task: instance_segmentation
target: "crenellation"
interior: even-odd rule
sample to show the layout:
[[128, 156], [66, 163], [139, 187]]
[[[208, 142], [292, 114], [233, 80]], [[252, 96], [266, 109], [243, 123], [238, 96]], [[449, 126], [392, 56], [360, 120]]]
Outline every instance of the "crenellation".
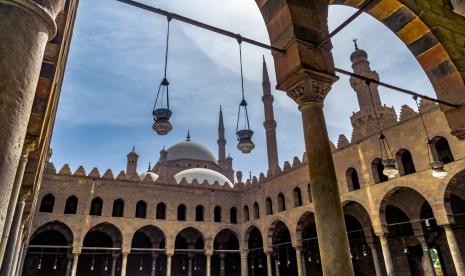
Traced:
[[301, 165], [302, 164], [300, 160], [297, 156], [294, 156], [293, 159], [292, 168], [295, 168]]
[[121, 170], [119, 174], [117, 175], [116, 180], [127, 180], [126, 174], [124, 170]]
[[111, 180], [115, 179], [113, 173], [111, 169], [107, 169], [103, 175], [102, 177], [103, 179], [107, 179]]
[[292, 167], [289, 161], [285, 161], [283, 167], [283, 172], [286, 172], [292, 169]]
[[346, 136], [343, 134], [341, 134], [340, 136], [339, 134], [337, 146], [338, 149], [348, 146], [350, 143]]
[[402, 105], [399, 117], [399, 122], [401, 122], [412, 118], [418, 115], [410, 106], [406, 105]]
[[88, 176], [92, 178], [101, 178], [100, 172], [99, 171], [97, 167], [94, 167], [91, 171]]
[[58, 174], [63, 175], [70, 175], [72, 174], [71, 171], [69, 164], [65, 164], [60, 170]]

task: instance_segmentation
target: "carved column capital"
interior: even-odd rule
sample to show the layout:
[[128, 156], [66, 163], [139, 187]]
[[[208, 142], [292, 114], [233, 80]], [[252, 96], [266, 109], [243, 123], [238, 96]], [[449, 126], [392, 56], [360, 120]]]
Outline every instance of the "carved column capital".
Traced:
[[287, 95], [291, 98], [301, 107], [307, 104], [312, 103], [322, 103], [324, 99], [331, 89], [332, 85], [337, 79], [337, 77], [329, 75], [307, 71], [301, 74], [300, 80], [288, 89], [286, 89]]

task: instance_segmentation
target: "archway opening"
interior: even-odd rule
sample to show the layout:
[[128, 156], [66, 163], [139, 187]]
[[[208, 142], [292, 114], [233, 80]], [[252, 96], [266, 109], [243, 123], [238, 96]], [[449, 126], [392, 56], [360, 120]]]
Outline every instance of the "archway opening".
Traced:
[[211, 266], [212, 275], [227, 276], [239, 276], [241, 271], [239, 243], [238, 239], [235, 233], [228, 229], [224, 229], [217, 234], [214, 240], [213, 250], [214, 249], [211, 261]]
[[190, 227], [183, 230], [176, 236], [175, 243], [175, 250], [172, 261], [173, 262], [172, 269], [172, 276], [185, 276], [189, 275], [196, 276], [203, 276], [206, 272], [206, 261], [204, 253], [204, 239], [202, 233], [194, 228]]
[[63, 223], [56, 221], [45, 224], [36, 230], [30, 239], [24, 263], [23, 275], [33, 275], [42, 276], [53, 275], [51, 276], [67, 275], [68, 267], [71, 263], [72, 259], [71, 254], [73, 239], [72, 231]]
[[302, 266], [304, 270], [304, 276], [322, 276], [323, 274], [321, 265], [320, 260], [320, 255], [317, 235], [315, 222], [313, 213], [307, 212], [302, 215], [298, 222], [297, 231], [297, 239], [301, 241], [302, 249]]
[[246, 238], [247, 238], [248, 252], [248, 275], [267, 276], [267, 258], [264, 252], [262, 235], [260, 231], [257, 227], [253, 226], [247, 231]]
[[166, 275], [166, 254], [165, 256], [166, 246], [165, 235], [160, 229], [152, 225], [148, 225], [137, 230], [133, 236], [131, 246], [131, 251], [128, 257], [127, 271], [127, 275], [144, 275], [149, 276], [154, 274], [157, 275]]
[[271, 232], [272, 248], [273, 252], [272, 257], [272, 264], [273, 275], [297, 275], [297, 269], [296, 256], [295, 251], [292, 245], [290, 233], [288, 227], [281, 221], [275, 222], [270, 230]]

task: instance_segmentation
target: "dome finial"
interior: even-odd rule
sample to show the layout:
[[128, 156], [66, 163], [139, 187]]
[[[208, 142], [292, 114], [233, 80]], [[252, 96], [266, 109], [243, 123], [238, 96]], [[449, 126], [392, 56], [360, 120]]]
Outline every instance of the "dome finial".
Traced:
[[357, 38], [354, 38], [353, 40], [355, 48], [355, 50], [359, 50], [357, 42]]
[[152, 171], [151, 170], [151, 162], [149, 162], [148, 168], [148, 172]]
[[191, 141], [190, 130], [188, 130], [187, 134], [186, 141]]
[[135, 151], [135, 145], [133, 145], [132, 151]]

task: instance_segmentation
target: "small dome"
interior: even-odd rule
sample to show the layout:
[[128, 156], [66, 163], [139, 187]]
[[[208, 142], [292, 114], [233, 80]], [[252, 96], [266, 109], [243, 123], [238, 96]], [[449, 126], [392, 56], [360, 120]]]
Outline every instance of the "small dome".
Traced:
[[209, 184], [213, 184], [217, 180], [220, 185], [224, 185], [226, 182], [232, 189], [233, 184], [227, 177], [220, 173], [210, 169], [202, 168], [195, 168], [189, 169], [177, 173], [174, 177], [178, 185], [184, 177], [187, 181], [192, 182], [196, 178], [199, 183], [203, 183], [206, 180]]
[[358, 49], [352, 53], [350, 57], [350, 60], [353, 62], [357, 59], [367, 60], [368, 59], [368, 55], [366, 51], [359, 49]]
[[140, 179], [143, 180], [145, 179], [148, 174], [154, 182], [155, 181], [159, 178], [159, 175], [155, 173], [149, 171], [145, 171], [147, 172], [144, 172], [140, 174], [139, 175]]
[[210, 150], [209, 150], [204, 146], [198, 143], [190, 141], [184, 141], [174, 145], [167, 149], [167, 160], [169, 161], [186, 159], [190, 160], [211, 161], [209, 162], [218, 163], [215, 157]]

